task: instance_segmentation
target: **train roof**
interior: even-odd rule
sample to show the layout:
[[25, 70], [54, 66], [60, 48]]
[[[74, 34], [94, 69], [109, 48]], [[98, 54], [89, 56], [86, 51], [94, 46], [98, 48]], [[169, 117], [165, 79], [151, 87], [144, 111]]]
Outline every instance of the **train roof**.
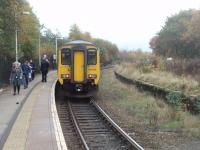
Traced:
[[96, 45], [92, 43], [87, 41], [79, 40], [73, 40], [75, 41], [71, 41], [64, 44], [65, 45], [75, 45], [80, 44], [91, 45], [95, 46]]

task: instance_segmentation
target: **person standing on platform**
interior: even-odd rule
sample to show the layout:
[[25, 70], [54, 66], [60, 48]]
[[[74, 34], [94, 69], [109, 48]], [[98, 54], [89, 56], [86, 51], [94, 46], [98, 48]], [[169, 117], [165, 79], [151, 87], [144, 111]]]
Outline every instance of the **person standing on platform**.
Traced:
[[32, 80], [32, 67], [28, 61], [28, 65], [30, 69], [30, 71], [28, 75], [28, 79], [30, 83]]
[[33, 81], [35, 77], [35, 64], [32, 60], [31, 58], [30, 63], [31, 68], [32, 66], [32, 74], [31, 75]]
[[19, 95], [20, 90], [20, 87], [22, 79], [22, 74], [23, 76], [21, 66], [19, 62], [15, 62], [14, 64], [13, 62], [10, 78], [10, 82], [12, 83], [14, 91], [13, 95], [16, 95], [16, 90]]
[[24, 78], [24, 89], [28, 88], [29, 78], [29, 74], [31, 71], [29, 66], [28, 65], [28, 61], [24, 61], [26, 62], [22, 65], [22, 69]]
[[47, 75], [49, 67], [49, 63], [46, 55], [45, 54], [41, 62], [41, 68], [40, 69], [42, 73], [42, 82], [47, 82]]

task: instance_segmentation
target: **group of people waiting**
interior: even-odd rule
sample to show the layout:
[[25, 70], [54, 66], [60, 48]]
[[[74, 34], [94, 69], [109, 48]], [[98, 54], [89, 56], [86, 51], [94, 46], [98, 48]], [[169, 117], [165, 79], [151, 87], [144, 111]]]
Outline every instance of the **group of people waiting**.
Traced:
[[[28, 88], [28, 84], [33, 80], [34, 80], [35, 76], [35, 72], [36, 70], [35, 65], [31, 59], [30, 61], [26, 61], [21, 65], [22, 64], [18, 62], [14, 62], [12, 65], [12, 67], [10, 77], [10, 81], [13, 86], [13, 91], [14, 91], [13, 95], [19, 94], [20, 90], [20, 86], [23, 85], [24, 85], [24, 89]], [[45, 54], [41, 62], [40, 66], [40, 70], [42, 73], [42, 82], [46, 82], [47, 80], [47, 76], [49, 65], [48, 59], [47, 58]]]

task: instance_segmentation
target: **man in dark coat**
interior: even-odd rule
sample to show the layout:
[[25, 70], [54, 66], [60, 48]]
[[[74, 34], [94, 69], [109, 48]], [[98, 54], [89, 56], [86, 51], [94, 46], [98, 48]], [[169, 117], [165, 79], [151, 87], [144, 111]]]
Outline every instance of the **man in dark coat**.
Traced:
[[22, 65], [22, 69], [25, 83], [24, 81], [24, 89], [28, 88], [29, 79], [28, 81], [29, 74], [31, 71], [30, 67], [28, 65], [28, 61], [24, 61], [26, 62]]
[[40, 69], [42, 73], [42, 82], [47, 82], [47, 76], [49, 65], [49, 63], [46, 57], [46, 55], [44, 55], [43, 60], [41, 62], [41, 68]]

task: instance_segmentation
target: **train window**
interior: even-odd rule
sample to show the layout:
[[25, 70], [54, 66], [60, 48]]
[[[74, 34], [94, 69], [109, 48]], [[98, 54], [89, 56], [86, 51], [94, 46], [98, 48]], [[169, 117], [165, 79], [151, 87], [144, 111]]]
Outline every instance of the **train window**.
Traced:
[[97, 61], [97, 50], [95, 49], [88, 49], [87, 56], [87, 64], [90, 65], [96, 65]]
[[71, 61], [71, 56], [70, 49], [66, 48], [63, 48], [61, 51], [61, 64], [64, 65], [70, 65]]

